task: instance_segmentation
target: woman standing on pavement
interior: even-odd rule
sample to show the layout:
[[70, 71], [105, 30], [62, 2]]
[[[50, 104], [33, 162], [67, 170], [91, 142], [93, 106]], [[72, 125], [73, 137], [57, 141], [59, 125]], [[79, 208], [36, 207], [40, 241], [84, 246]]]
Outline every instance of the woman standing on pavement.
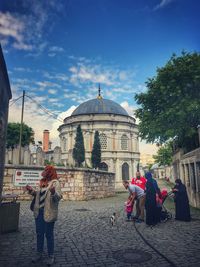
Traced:
[[28, 185], [26, 187], [29, 193], [34, 196], [35, 200], [33, 211], [35, 219], [37, 239], [37, 253], [36, 257], [31, 261], [35, 263], [42, 261], [42, 257], [44, 245], [44, 235], [46, 236], [48, 253], [47, 265], [51, 266], [54, 262], [54, 224], [57, 219], [58, 209], [58, 204], [60, 199], [62, 198], [61, 191], [55, 168], [52, 166], [46, 166], [42, 174], [43, 178], [40, 181], [40, 187], [37, 191]]
[[190, 221], [191, 219], [190, 213], [190, 209], [188, 197], [185, 185], [184, 185], [180, 179], [176, 179], [175, 182], [175, 187], [171, 190], [173, 191], [175, 195], [174, 199], [175, 205], [175, 219], [177, 220], [186, 221]]
[[145, 203], [146, 215], [146, 224], [150, 226], [153, 226], [157, 224], [160, 220], [159, 211], [157, 205], [156, 198], [156, 194], [160, 194], [160, 190], [155, 179], [153, 179], [152, 174], [149, 172], [148, 171], [145, 175], [146, 180], [147, 178], [146, 188], [145, 193], [146, 191], [146, 199]]

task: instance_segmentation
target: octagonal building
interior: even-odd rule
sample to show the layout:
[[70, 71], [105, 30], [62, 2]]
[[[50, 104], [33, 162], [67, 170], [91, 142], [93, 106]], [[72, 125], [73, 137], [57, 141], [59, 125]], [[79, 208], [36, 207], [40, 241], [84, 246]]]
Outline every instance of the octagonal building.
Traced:
[[85, 152], [85, 161], [87, 166], [91, 166], [91, 153], [93, 145], [95, 131], [98, 130], [101, 144], [101, 169], [116, 173], [115, 174], [116, 178], [116, 185], [115, 183], [116, 190], [122, 188], [122, 179], [129, 179], [135, 175], [139, 161], [138, 129], [134, 118], [129, 115], [118, 103], [107, 99], [103, 99], [99, 92], [99, 96], [95, 99], [87, 101], [79, 105], [70, 116], [64, 119], [64, 123], [59, 127], [58, 132], [59, 130], [60, 143], [62, 154], [62, 162], [67, 166], [74, 166], [74, 161], [72, 156], [72, 152], [74, 147], [77, 127], [80, 125], [82, 130], [84, 140]]

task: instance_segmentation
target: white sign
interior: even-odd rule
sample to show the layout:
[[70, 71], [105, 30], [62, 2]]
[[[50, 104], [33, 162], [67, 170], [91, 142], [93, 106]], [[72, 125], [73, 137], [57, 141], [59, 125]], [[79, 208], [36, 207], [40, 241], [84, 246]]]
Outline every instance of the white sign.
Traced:
[[17, 170], [16, 171], [14, 175], [14, 185], [17, 186], [26, 186], [27, 184], [31, 186], [38, 186], [39, 184], [39, 182], [42, 177], [41, 175], [42, 171], [36, 170], [19, 170], [21, 169]]

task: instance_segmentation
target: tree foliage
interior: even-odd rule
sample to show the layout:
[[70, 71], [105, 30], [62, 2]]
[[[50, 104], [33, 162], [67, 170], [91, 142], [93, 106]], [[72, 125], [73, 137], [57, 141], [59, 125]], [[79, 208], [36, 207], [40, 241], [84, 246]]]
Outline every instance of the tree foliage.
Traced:
[[93, 146], [91, 157], [92, 167], [94, 168], [98, 168], [101, 162], [101, 148], [99, 136], [99, 132], [97, 131], [95, 131], [95, 134]]
[[164, 67], [157, 69], [157, 75], [146, 82], [147, 88], [147, 92], [138, 94], [135, 97], [136, 101], [141, 107], [136, 112], [136, 117], [138, 117], [140, 121], [139, 126], [140, 135], [142, 139], [145, 139], [149, 142], [156, 142], [162, 144], [171, 138], [176, 141], [177, 146], [184, 148], [188, 151], [194, 149], [199, 145], [198, 142], [197, 127], [200, 123], [200, 53], [190, 53], [182, 52], [182, 56], [173, 55]]
[[[13, 147], [19, 144], [20, 134], [20, 123], [8, 123], [7, 130], [7, 136], [6, 143], [6, 147]], [[23, 123], [22, 138], [22, 147], [29, 145], [29, 144], [34, 142], [34, 132], [32, 128], [27, 125]]]
[[159, 164], [159, 166], [163, 165], [164, 166], [170, 166], [172, 162], [172, 158], [173, 152], [172, 147], [172, 143], [170, 143], [172, 142], [168, 143], [162, 146], [158, 149], [157, 154], [152, 157], [156, 160], [154, 161]]
[[76, 135], [75, 141], [75, 145], [73, 149], [73, 157], [75, 161], [79, 168], [81, 165], [85, 160], [85, 152], [83, 136], [82, 132], [81, 127], [82, 126], [78, 125]]

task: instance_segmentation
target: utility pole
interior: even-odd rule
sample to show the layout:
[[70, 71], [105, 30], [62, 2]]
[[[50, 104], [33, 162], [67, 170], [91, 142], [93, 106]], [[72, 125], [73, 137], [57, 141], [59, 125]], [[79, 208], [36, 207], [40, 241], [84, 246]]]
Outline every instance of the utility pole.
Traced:
[[23, 121], [24, 107], [25, 92], [25, 90], [23, 90], [22, 103], [21, 119], [20, 130], [19, 146], [19, 164], [21, 164], [21, 153], [22, 139], [23, 125]]

